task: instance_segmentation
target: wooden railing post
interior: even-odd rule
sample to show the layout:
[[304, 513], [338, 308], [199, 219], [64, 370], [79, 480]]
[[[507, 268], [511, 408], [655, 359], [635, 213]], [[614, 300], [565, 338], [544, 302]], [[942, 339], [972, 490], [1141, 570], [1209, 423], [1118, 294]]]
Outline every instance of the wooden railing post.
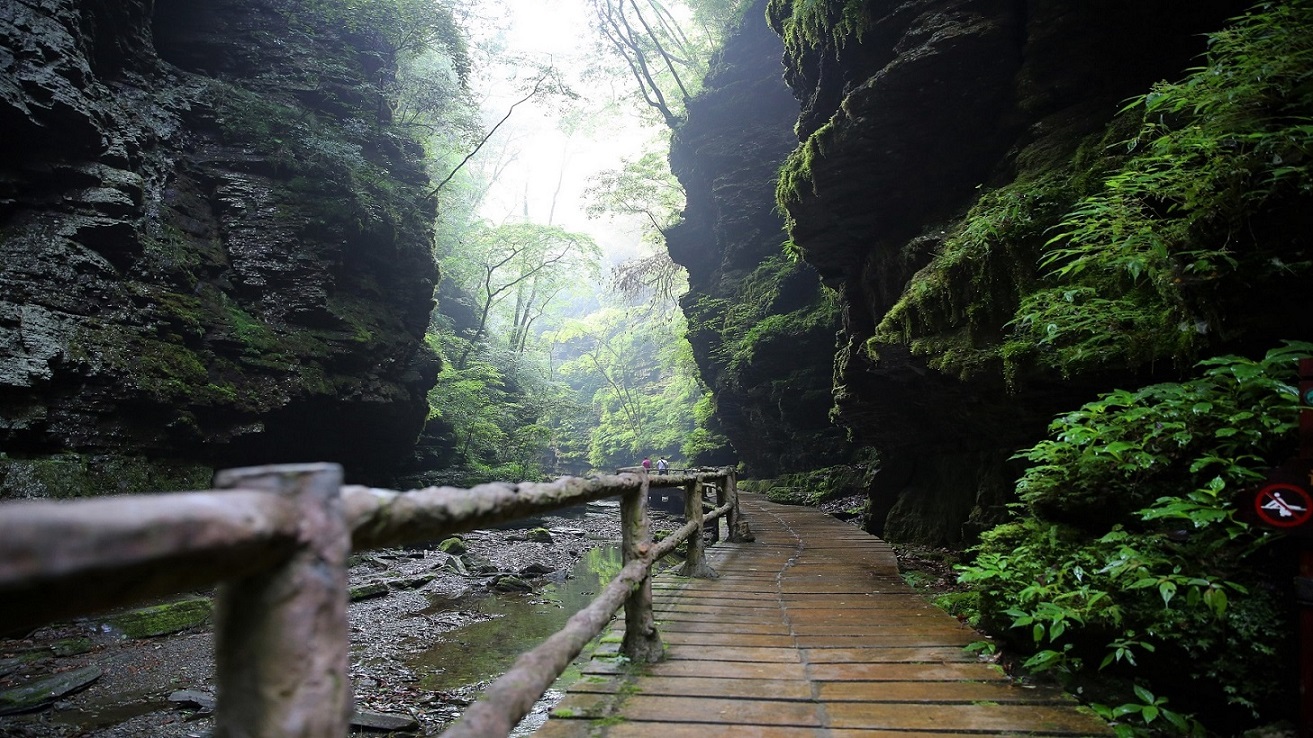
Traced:
[[215, 738], [345, 738], [353, 708], [349, 680], [349, 633], [346, 613], [348, 593], [346, 562], [351, 544], [340, 493], [342, 469], [336, 464], [304, 464], [234, 469], [220, 472], [214, 480], [218, 488], [260, 489], [292, 498], [300, 515], [299, 547], [287, 560], [269, 570], [226, 583], [220, 589], [217, 608], [216, 653], [218, 695]]
[[[726, 496], [726, 490], [723, 479], [718, 478], [714, 484], [715, 494], [715, 507], [719, 508], [725, 504]], [[721, 519], [717, 518], [713, 522], [713, 527], [711, 531], [711, 542], [713, 545], [720, 542], [721, 538]]]
[[[652, 575], [650, 567], [642, 580], [630, 593], [624, 604], [626, 630], [621, 646], [621, 652], [634, 663], [655, 663], [664, 656], [664, 647], [656, 628], [653, 610]], [[649, 478], [646, 469], [635, 472], [642, 480], [640, 489], [623, 495], [621, 499], [622, 554], [624, 565], [646, 556], [652, 545], [648, 506]]]
[[744, 543], [752, 540], [747, 524], [741, 517], [737, 487], [737, 475], [736, 470], [727, 466], [724, 471], [726, 472], [725, 480], [726, 492], [731, 507], [726, 516], [727, 525], [729, 533], [728, 541], [732, 543]]
[[685, 520], [696, 523], [694, 531], [687, 539], [687, 558], [679, 573], [682, 577], [715, 578], [719, 575], [705, 562], [705, 548], [702, 537], [702, 528], [704, 516], [702, 497], [702, 483], [698, 478], [684, 484], [685, 510]]

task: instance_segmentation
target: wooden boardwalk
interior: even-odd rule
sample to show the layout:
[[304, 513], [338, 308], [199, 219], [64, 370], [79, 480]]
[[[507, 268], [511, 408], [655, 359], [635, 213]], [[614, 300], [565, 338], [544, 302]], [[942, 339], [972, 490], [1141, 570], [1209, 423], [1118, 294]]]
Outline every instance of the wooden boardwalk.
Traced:
[[654, 584], [659, 630], [668, 650], [665, 661], [641, 668], [620, 664], [602, 648], [537, 735], [546, 738], [601, 736], [612, 738], [830, 737], [883, 738], [941, 735], [1004, 736], [1107, 736], [1113, 731], [1060, 692], [1014, 685], [997, 666], [981, 662], [961, 647], [980, 638], [946, 613], [930, 605], [901, 580], [893, 551], [885, 542], [813, 509], [777, 505], [744, 493], [741, 507], [757, 538], [752, 544], [717, 544], [707, 558], [721, 575], [715, 580], [691, 580], [663, 574]]

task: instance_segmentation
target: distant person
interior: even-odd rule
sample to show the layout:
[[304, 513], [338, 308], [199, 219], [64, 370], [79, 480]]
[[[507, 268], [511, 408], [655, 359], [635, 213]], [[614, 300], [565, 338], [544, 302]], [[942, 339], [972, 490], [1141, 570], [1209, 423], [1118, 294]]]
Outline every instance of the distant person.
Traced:
[[652, 464], [650, 458], [645, 456], [641, 461], [641, 465], [645, 470], [650, 471]]
[[666, 475], [669, 467], [668, 461], [665, 457], [661, 457], [656, 464], [659, 475]]

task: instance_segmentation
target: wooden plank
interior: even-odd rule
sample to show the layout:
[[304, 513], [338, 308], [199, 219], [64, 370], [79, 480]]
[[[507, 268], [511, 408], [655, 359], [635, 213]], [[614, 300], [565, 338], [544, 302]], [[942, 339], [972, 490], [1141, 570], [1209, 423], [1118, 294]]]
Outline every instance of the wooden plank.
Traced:
[[[759, 664], [743, 662], [668, 661], [650, 665], [643, 670], [644, 675], [667, 677], [700, 677], [724, 679], [754, 679], [803, 680], [807, 678], [805, 667], [799, 663], [786, 664], [778, 663]], [[627, 673], [628, 665], [594, 660], [583, 666], [583, 674], [614, 675]]]
[[965, 645], [982, 639], [981, 635], [967, 628], [957, 627], [954, 622], [937, 623], [927, 623], [915, 626], [885, 626], [854, 624], [838, 624], [827, 627], [823, 624], [811, 622], [802, 622], [793, 626], [793, 634], [800, 637], [811, 636], [835, 637], [840, 636], [874, 636], [887, 635], [891, 637], [903, 636], [921, 639], [922, 645], [929, 645], [924, 639], [928, 637], [942, 638], [945, 644], [955, 643]]
[[929, 709], [925, 704], [901, 704], [855, 703], [831, 703], [826, 706], [830, 725], [839, 728], [856, 728], [896, 730], [957, 731], [984, 731], [1037, 732], [1049, 735], [1093, 736], [1107, 734], [1107, 726], [1091, 714], [1067, 707], [1001, 704], [967, 704], [936, 705]]
[[788, 626], [782, 622], [774, 624], [768, 623], [744, 623], [738, 624], [725, 622], [677, 620], [673, 621], [660, 621], [657, 626], [661, 632], [671, 631], [694, 632], [739, 632], [747, 634], [776, 635], [786, 635], [790, 633]]
[[659, 625], [668, 653], [663, 662], [641, 667], [597, 659], [583, 668], [587, 677], [571, 689], [562, 705], [572, 718], [553, 717], [537, 735], [627, 738], [740, 738], [907, 738], [954, 734], [985, 738], [1021, 735], [1110, 736], [1113, 731], [1059, 691], [1017, 686], [997, 666], [982, 662], [960, 647], [983, 637], [931, 605], [901, 580], [891, 548], [849, 526], [804, 509], [780, 508], [748, 496], [744, 500], [758, 543], [715, 547], [709, 560], [722, 575], [716, 579], [684, 579], [664, 574], [654, 584]]
[[859, 664], [812, 664], [809, 668], [810, 677], [818, 681], [1004, 681], [1008, 679], [996, 665], [979, 663], [863, 663]]
[[[704, 697], [710, 695], [725, 698], [744, 698], [811, 701], [813, 697], [811, 682], [803, 680], [753, 679], [715, 679], [703, 677], [638, 677], [632, 683], [632, 688], [641, 693], [651, 695]], [[617, 677], [595, 677], [578, 681], [568, 689], [573, 693], [615, 693], [622, 687]]]
[[[650, 738], [657, 735], [661, 738], [817, 738], [833, 736], [831, 732], [814, 728], [730, 725], [657, 723], [653, 722], [624, 722], [617, 724], [599, 726], [590, 720], [551, 720], [533, 734], [535, 738]], [[908, 734], [870, 734], [863, 731], [862, 738], [898, 738]], [[917, 738], [927, 738], [922, 734]]]
[[802, 661], [813, 664], [836, 663], [878, 663], [901, 662], [961, 662], [980, 663], [976, 655], [956, 646], [906, 647], [874, 646], [860, 647], [802, 649]]
[[761, 635], [730, 632], [726, 633], [701, 633], [670, 631], [662, 631], [662, 639], [668, 644], [675, 645], [679, 644], [715, 646], [738, 645], [747, 647], [785, 648], [794, 647], [796, 641], [792, 635]]
[[970, 703], [988, 702], [1024, 704], [1074, 704], [1074, 699], [1058, 690], [1019, 686], [1010, 682], [984, 682], [962, 681], [930, 682], [859, 682], [823, 682], [817, 689], [819, 699], [824, 702]]
[[767, 663], [801, 663], [801, 655], [798, 649], [790, 647], [786, 648], [771, 648], [740, 646], [718, 646], [675, 644], [667, 643], [667, 658], [671, 660], [728, 661], [749, 661]]
[[708, 724], [808, 727], [822, 727], [822, 719], [817, 705], [807, 702], [738, 699], [673, 697], [640, 694], [631, 696], [623, 703], [623, 714], [629, 720]]

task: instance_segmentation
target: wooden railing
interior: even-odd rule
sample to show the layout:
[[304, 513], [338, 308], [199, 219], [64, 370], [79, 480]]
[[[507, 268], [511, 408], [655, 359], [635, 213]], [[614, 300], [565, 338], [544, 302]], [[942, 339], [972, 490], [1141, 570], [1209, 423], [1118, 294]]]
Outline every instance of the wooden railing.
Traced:
[[[457, 533], [619, 495], [624, 566], [593, 602], [571, 617], [564, 628], [521, 657], [442, 735], [454, 737], [507, 735], [568, 665], [623, 606], [626, 626], [621, 652], [636, 662], [656, 662], [664, 651], [652, 612], [651, 566], [685, 540], [689, 541], [684, 576], [715, 576], [705, 563], [701, 532], [704, 520], [727, 517], [730, 541], [739, 536], [736, 480], [732, 469], [699, 469], [650, 475], [640, 468], [621, 469], [616, 475], [560, 479], [551, 483], [485, 484], [468, 490], [444, 487], [401, 492], [343, 485], [341, 468], [330, 463], [229, 469], [215, 476], [216, 490], [55, 501], [23, 501], [0, 504], [0, 633], [41, 625], [56, 619], [121, 607], [155, 597], [217, 586], [215, 738], [335, 738], [346, 735], [353, 709], [349, 680], [347, 556], [353, 551], [429, 542]], [[650, 487], [683, 487], [687, 523], [657, 544], [652, 541], [647, 510]], [[703, 485], [715, 485], [716, 508], [703, 515]]]

